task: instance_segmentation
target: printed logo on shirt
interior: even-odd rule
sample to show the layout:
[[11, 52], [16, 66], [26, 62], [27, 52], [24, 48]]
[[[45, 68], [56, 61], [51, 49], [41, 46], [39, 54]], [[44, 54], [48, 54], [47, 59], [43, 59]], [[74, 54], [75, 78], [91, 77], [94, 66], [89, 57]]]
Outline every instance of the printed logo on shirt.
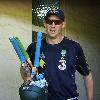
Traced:
[[40, 54], [40, 58], [43, 59], [45, 58], [45, 56], [43, 52]]
[[66, 59], [65, 61], [66, 50], [62, 50], [61, 53], [61, 57], [59, 61], [60, 65], [59, 63], [58, 67], [60, 70], [65, 70], [66, 68]]
[[39, 66], [43, 68], [44, 68], [45, 64], [45, 61], [43, 60], [45, 57], [43, 51], [40, 55], [40, 59]]

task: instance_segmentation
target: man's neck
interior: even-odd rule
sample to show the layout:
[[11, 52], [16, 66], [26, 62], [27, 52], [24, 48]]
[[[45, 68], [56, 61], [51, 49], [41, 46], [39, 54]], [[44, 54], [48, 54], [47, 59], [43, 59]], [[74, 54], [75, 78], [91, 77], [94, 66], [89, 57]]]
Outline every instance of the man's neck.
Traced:
[[60, 43], [63, 39], [65, 37], [62, 35], [60, 35], [54, 38], [49, 38], [47, 35], [46, 40], [46, 41], [48, 44], [52, 44], [52, 45]]

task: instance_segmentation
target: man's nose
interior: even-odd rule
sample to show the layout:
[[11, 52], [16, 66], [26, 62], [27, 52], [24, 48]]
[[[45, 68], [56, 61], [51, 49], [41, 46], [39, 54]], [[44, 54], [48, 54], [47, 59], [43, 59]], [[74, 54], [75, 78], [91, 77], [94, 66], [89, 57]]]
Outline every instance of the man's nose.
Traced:
[[55, 27], [55, 23], [53, 22], [52, 21], [51, 27]]

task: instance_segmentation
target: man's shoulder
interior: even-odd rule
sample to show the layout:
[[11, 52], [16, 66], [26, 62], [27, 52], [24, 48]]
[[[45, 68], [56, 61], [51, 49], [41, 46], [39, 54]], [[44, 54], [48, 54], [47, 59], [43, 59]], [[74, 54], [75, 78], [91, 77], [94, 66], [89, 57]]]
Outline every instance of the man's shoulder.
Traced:
[[30, 43], [28, 47], [32, 47], [37, 43], [33, 42], [31, 44]]
[[[35, 49], [36, 47], [36, 45], [37, 41], [32, 42], [27, 48], [30, 49]], [[41, 41], [41, 44], [43, 44], [45, 40], [44, 37]]]
[[81, 44], [73, 40], [68, 38], [69, 37], [65, 37], [65, 44], [64, 42], [65, 47], [70, 49], [71, 50], [76, 50], [78, 52], [83, 50], [81, 45], [79, 45]]
[[77, 42], [65, 36], [64, 39], [66, 44], [68, 44], [73, 46], [77, 46], [81, 45]]
[[33, 43], [29, 44], [28, 48], [27, 46], [27, 51], [31, 51], [35, 49], [35, 42], [31, 42]]

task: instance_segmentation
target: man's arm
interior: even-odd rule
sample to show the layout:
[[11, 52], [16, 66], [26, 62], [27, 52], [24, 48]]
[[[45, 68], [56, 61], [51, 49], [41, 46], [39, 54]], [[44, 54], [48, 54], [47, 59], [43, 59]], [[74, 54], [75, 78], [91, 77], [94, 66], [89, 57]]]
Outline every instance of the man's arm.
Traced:
[[93, 80], [91, 72], [90, 71], [89, 75], [84, 76], [84, 81], [86, 89], [87, 96], [87, 100], [93, 100]]

